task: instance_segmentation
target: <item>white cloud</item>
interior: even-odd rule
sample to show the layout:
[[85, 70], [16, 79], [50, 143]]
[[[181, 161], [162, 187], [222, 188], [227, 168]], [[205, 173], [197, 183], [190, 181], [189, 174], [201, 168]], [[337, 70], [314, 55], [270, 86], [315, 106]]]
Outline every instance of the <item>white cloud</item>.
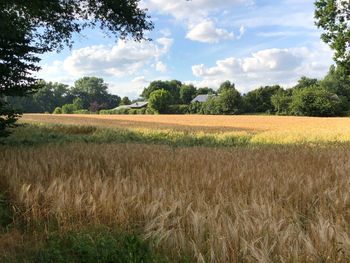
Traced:
[[156, 42], [149, 42], [145, 41], [143, 42], [127, 42], [120, 40], [115, 46], [108, 46], [102, 45], [85, 47], [77, 50], [74, 50], [70, 56], [65, 59], [63, 65], [65, 70], [71, 74], [76, 76], [89, 75], [114, 76], [119, 77], [134, 74], [148, 63], [152, 62], [152, 60], [157, 60], [168, 52], [172, 44], [172, 39], [168, 38], [161, 38], [156, 40]]
[[211, 0], [192, 0], [194, 1], [176, 0], [145, 0], [144, 5], [152, 11], [162, 14], [170, 15], [186, 25], [188, 31], [186, 37], [191, 40], [207, 43], [216, 43], [222, 40], [234, 38], [234, 34], [225, 29], [216, 26], [210, 16], [217, 14], [222, 10], [226, 10], [235, 6], [244, 5], [250, 5], [255, 2], [252, 0], [219, 0], [215, 1]]
[[196, 41], [207, 43], [217, 43], [221, 40], [234, 38], [234, 34], [224, 29], [216, 28], [213, 22], [209, 20], [205, 20], [205, 21], [190, 27], [190, 31], [187, 33], [186, 38]]
[[167, 67], [163, 62], [159, 61], [155, 64], [155, 67], [156, 71], [163, 73], [165, 73], [167, 71]]
[[217, 61], [215, 66], [211, 67], [207, 67], [202, 64], [192, 66], [192, 73], [203, 80], [197, 82], [198, 85], [205, 86], [217, 87], [219, 83], [227, 79], [234, 81], [242, 91], [246, 91], [261, 85], [281, 84], [289, 86], [293, 84], [303, 75], [314, 77], [323, 77], [332, 63], [332, 53], [326, 45], [320, 44], [310, 47], [302, 47], [286, 49], [266, 49], [251, 54], [251, 56], [240, 58], [231, 57]]

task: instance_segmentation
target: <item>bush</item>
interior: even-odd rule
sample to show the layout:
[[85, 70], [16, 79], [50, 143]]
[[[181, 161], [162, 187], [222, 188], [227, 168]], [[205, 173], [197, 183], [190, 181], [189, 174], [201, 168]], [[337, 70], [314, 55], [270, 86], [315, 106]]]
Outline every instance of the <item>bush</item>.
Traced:
[[87, 110], [81, 109], [83, 110], [77, 110], [72, 113], [76, 114], [90, 114], [90, 112], [91, 111]]
[[62, 108], [60, 107], [56, 107], [54, 111], [53, 110], [53, 114], [62, 114]]
[[163, 113], [167, 112], [168, 108], [171, 103], [173, 99], [170, 92], [163, 89], [158, 90], [154, 91], [150, 94], [148, 107], [157, 113]]
[[72, 114], [75, 112], [73, 111], [79, 110], [75, 107], [77, 106], [73, 104], [66, 104], [62, 106], [62, 113], [65, 114]]
[[168, 108], [167, 112], [165, 113], [172, 114], [185, 114], [189, 113], [189, 106], [187, 105], [170, 105]]

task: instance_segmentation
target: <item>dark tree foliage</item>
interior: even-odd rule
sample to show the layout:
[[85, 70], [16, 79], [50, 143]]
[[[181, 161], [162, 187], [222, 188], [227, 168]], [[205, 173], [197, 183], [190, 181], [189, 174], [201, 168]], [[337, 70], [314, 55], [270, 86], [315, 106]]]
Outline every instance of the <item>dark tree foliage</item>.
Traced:
[[216, 93], [212, 88], [204, 87], [202, 88], [198, 88], [196, 94], [197, 95], [213, 94], [217, 94]]
[[282, 89], [279, 85], [276, 85], [272, 86], [267, 86], [258, 88], [247, 93], [244, 97], [245, 110], [246, 112], [255, 113], [264, 113], [273, 112], [275, 108], [272, 104], [271, 99], [272, 96], [278, 92], [282, 90]]
[[346, 0], [318, 0], [314, 3], [316, 8], [315, 13], [316, 25], [324, 30], [324, 32], [322, 35], [322, 40], [330, 46], [335, 52], [334, 58], [337, 64], [345, 68], [347, 76], [350, 74], [350, 1]]
[[99, 27], [107, 33], [123, 38], [130, 36], [137, 41], [144, 39], [144, 31], [150, 30], [154, 27], [144, 9], [139, 8], [139, 0], [120, 0], [116, 1], [106, 0], [33, 0], [28, 1], [20, 0], [2, 1], [0, 3], [0, 116], [1, 130], [13, 124], [18, 116], [14, 111], [10, 109], [3, 98], [9, 96], [25, 96], [41, 88], [32, 72], [38, 72], [39, 55], [49, 51], [60, 50], [65, 46], [72, 46], [73, 42], [72, 37], [74, 33], [80, 33], [85, 27]]
[[192, 85], [182, 85], [180, 89], [180, 99], [183, 104], [188, 104], [193, 100], [196, 95], [196, 88]]
[[220, 94], [226, 90], [232, 89], [235, 90], [235, 84], [230, 82], [231, 81], [226, 80], [228, 81], [226, 81], [222, 83], [217, 91], [218, 94]]
[[175, 80], [167, 81], [163, 81], [157, 80], [159, 81], [154, 81], [150, 83], [148, 87], [144, 89], [141, 95], [144, 99], [149, 99], [151, 93], [157, 90], [162, 90], [162, 89], [167, 91], [171, 94], [172, 100], [171, 104], [176, 104], [180, 103], [180, 88], [182, 85], [181, 81]]

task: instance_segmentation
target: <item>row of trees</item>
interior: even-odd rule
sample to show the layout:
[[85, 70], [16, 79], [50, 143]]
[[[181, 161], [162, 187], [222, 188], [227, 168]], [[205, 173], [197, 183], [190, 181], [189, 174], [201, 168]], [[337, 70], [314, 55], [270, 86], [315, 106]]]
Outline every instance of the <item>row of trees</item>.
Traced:
[[[350, 114], [350, 77], [344, 73], [342, 67], [335, 68], [333, 65], [326, 77], [322, 80], [303, 77], [299, 80], [297, 85], [288, 89], [284, 89], [278, 85], [261, 87], [242, 95], [236, 88], [234, 84], [227, 80], [221, 84], [217, 91], [207, 88], [196, 89], [193, 85], [185, 85], [178, 81], [156, 81], [151, 83], [142, 93], [142, 97], [149, 100], [149, 107], [155, 111], [161, 113], [181, 113], [185, 112], [195, 114], [231, 114], [254, 113], [309, 116], [342, 116]], [[208, 94], [212, 95], [206, 103], [190, 103], [192, 99], [200, 94]]]

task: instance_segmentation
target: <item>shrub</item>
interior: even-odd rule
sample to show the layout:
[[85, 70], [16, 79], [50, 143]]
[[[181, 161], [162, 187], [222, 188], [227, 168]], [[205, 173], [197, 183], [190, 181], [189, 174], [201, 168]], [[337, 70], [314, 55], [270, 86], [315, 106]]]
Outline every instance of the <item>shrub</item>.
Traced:
[[77, 106], [73, 104], [66, 104], [62, 106], [62, 113], [65, 114], [72, 114], [75, 112], [73, 111], [79, 110], [75, 107]]
[[189, 106], [187, 105], [170, 105], [168, 108], [167, 112], [165, 113], [172, 114], [185, 114], [189, 113]]
[[54, 111], [53, 110], [53, 114], [62, 114], [62, 108], [60, 107], [56, 107]]
[[161, 89], [159, 90], [154, 91], [150, 94], [149, 101], [149, 108], [151, 108], [154, 112], [161, 113], [165, 113], [168, 109], [168, 108], [172, 101], [172, 97], [170, 92], [163, 89]]

